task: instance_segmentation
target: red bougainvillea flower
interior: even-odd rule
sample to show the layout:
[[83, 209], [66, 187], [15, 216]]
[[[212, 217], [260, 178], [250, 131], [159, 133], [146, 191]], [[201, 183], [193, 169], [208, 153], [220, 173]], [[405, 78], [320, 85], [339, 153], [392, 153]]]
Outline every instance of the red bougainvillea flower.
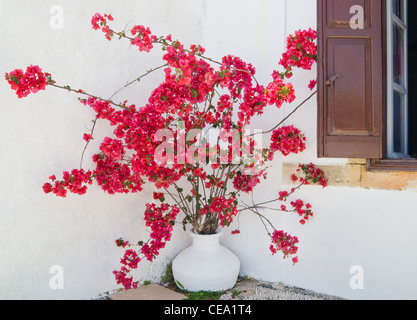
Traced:
[[156, 200], [160, 200], [162, 203], [165, 199], [164, 193], [160, 192], [154, 192], [153, 195], [153, 199]]
[[123, 266], [122, 266], [120, 271], [113, 271], [114, 276], [115, 274], [116, 283], [118, 284], [122, 284], [126, 291], [127, 290], [132, 289], [132, 288], [135, 289], [138, 287], [138, 281], [134, 282], [132, 276], [128, 276], [128, 275], [130, 271], [127, 267]]
[[40, 66], [28, 66], [25, 73], [20, 69], [17, 69], [9, 73], [5, 73], [5, 78], [11, 86], [12, 90], [15, 90], [18, 98], [22, 98], [27, 96], [31, 93], [36, 93], [40, 90], [45, 90], [45, 88], [48, 84], [48, 78], [49, 74], [42, 73]]
[[306, 139], [304, 135], [302, 134], [300, 130], [291, 125], [291, 126], [282, 127], [274, 131], [271, 138], [271, 143], [270, 148], [272, 152], [280, 151], [285, 157], [291, 153], [296, 154], [305, 150], [306, 146], [305, 143]]
[[282, 201], [286, 201], [286, 199], [289, 195], [290, 194], [286, 191], [280, 191], [279, 194], [279, 200]]
[[92, 27], [95, 30], [97, 30], [106, 25], [107, 21], [107, 20], [112, 21], [114, 20], [111, 14], [105, 14], [102, 16], [101, 14], [97, 13], [92, 17], [91, 21]]
[[141, 51], [150, 52], [150, 51], [153, 47], [153, 43], [158, 38], [154, 35], [152, 35], [150, 29], [145, 27], [141, 25], [136, 25], [131, 29], [131, 33], [134, 37], [135, 36], [133, 40], [131, 40], [131, 44], [134, 45], [138, 46], [140, 52]]
[[295, 35], [289, 35], [287, 42], [287, 51], [283, 54], [282, 58], [279, 63], [281, 65], [285, 68], [290, 70], [295, 67], [307, 70], [311, 70], [312, 64], [316, 61], [317, 57], [317, 47], [314, 41], [317, 37], [317, 31], [310, 29], [308, 30], [299, 30], [295, 32]]
[[233, 185], [236, 190], [240, 190], [243, 192], [247, 193], [251, 192], [256, 185], [260, 183], [260, 179], [259, 177], [263, 174], [262, 170], [259, 174], [255, 175], [246, 175], [239, 173], [236, 174], [233, 180]]
[[159, 254], [159, 250], [165, 247], [166, 242], [170, 241], [172, 232], [176, 217], [180, 210], [177, 206], [170, 206], [166, 204], [162, 204], [159, 207], [154, 204], [147, 204], [144, 218], [146, 222], [146, 226], [151, 228], [151, 232], [150, 237], [152, 240], [142, 246], [141, 252], [149, 261], [153, 261], [154, 258]]
[[304, 225], [309, 218], [313, 216], [313, 212], [311, 210], [312, 206], [309, 204], [307, 203], [306, 205], [301, 199], [297, 199], [299, 200], [293, 201], [290, 203], [294, 210], [298, 215], [302, 217], [302, 218], [299, 222], [301, 223], [300, 224]]
[[317, 80], [311, 80], [308, 86], [309, 89], [312, 90], [314, 89], [317, 83]]
[[84, 140], [88, 142], [89, 141], [94, 138], [92, 136], [91, 134], [84, 134], [83, 137]]
[[304, 177], [299, 177], [299, 181], [304, 184], [308, 184], [312, 183], [314, 184], [318, 183], [320, 185], [324, 188], [327, 187], [327, 183], [328, 181], [325, 176], [325, 174], [321, 169], [316, 167], [317, 166], [312, 163], [308, 164], [299, 164], [299, 169], [298, 167], [297, 172], [302, 172], [304, 175]]
[[75, 169], [70, 172], [64, 171], [62, 180], [56, 180], [56, 176], [51, 176], [50, 178], [54, 184], [48, 182], [43, 185], [43, 191], [46, 193], [53, 193], [61, 197], [66, 197], [68, 190], [72, 193], [81, 195], [86, 193], [87, 189], [87, 184], [92, 184], [92, 171], [85, 171], [82, 169]]
[[[296, 236], [292, 236], [283, 231], [274, 230], [273, 235], [272, 233], [271, 240], [270, 250], [274, 256], [278, 251], [281, 251], [284, 255], [284, 259], [288, 257], [297, 253], [298, 249], [296, 245], [299, 241], [297, 237]], [[298, 262], [298, 259], [293, 259], [294, 264]]]
[[293, 85], [290, 83], [284, 83], [281, 77], [274, 75], [274, 81], [269, 84], [266, 89], [267, 95], [266, 94], [267, 104], [271, 105], [275, 104], [279, 109], [285, 102], [290, 103], [294, 101], [295, 97]]
[[128, 244], [129, 246], [129, 242], [128, 241], [124, 241], [124, 240], [120, 238], [121, 239], [117, 239], [115, 242], [118, 247], [122, 247], [125, 248]]

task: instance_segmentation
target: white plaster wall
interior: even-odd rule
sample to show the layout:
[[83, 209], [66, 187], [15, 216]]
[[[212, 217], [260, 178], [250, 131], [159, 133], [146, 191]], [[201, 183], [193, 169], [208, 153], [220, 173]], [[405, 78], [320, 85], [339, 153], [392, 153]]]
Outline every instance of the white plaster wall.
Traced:
[[[356, 188], [322, 187], [311, 186], [303, 189], [297, 196], [313, 205], [315, 217], [303, 226], [298, 223], [298, 216], [284, 215], [275, 211], [266, 211], [267, 217], [279, 228], [299, 237], [299, 263], [294, 267], [290, 260], [284, 261], [278, 256], [271, 257], [268, 247], [268, 239], [260, 221], [250, 214], [242, 215], [240, 221], [242, 234], [238, 236], [226, 236], [223, 242], [240, 255], [242, 263], [241, 273], [260, 279], [276, 281], [350, 299], [417, 299], [417, 280], [414, 274], [414, 267], [417, 262], [417, 254], [415, 249], [417, 218], [415, 214], [417, 202], [416, 193], [407, 191], [381, 191]], [[258, 79], [269, 82], [271, 70], [275, 68], [284, 48], [284, 38], [295, 30], [316, 27], [316, 2], [311, 0], [258, 1], [255, 7], [251, 1], [223, 1], [211, 0], [206, 3], [205, 45], [211, 50], [235, 52], [257, 67]], [[261, 201], [270, 199], [281, 190], [289, 190], [291, 185], [281, 185], [281, 166], [283, 162], [290, 163], [345, 164], [348, 159], [317, 159], [317, 102], [313, 98], [285, 124], [294, 124], [307, 134], [307, 150], [301, 154], [277, 160], [269, 174], [269, 180], [256, 190], [255, 197]], [[297, 101], [279, 111], [273, 108], [266, 112], [262, 120], [253, 124], [254, 128], [269, 129], [311, 93], [307, 88], [308, 81], [316, 77], [316, 71], [298, 71], [292, 79], [296, 89]], [[363, 289], [352, 289], [350, 284], [359, 274], [355, 266], [359, 266], [363, 272]], [[237, 14], [229, 14], [237, 9]]]
[[[75, 95], [52, 88], [19, 101], [5, 81], [1, 81], [0, 130], [1, 134], [0, 239], [0, 299], [88, 299], [117, 288], [111, 272], [119, 267], [120, 250], [114, 246], [114, 240], [121, 236], [132, 241], [147, 237], [142, 220], [145, 203], [151, 200], [152, 189], [148, 188], [140, 195], [106, 195], [96, 186], [82, 197], [70, 195], [66, 200], [43, 194], [41, 186], [51, 174], [78, 167], [83, 146], [82, 135], [91, 124], [94, 114], [78, 102]], [[121, 30], [127, 23], [148, 25], [155, 34], [170, 34], [186, 43], [199, 43], [206, 47], [208, 56], [219, 59], [226, 54], [237, 55], [256, 66], [260, 82], [267, 83], [284, 49], [286, 35], [294, 30], [316, 26], [316, 8], [314, 0], [174, 0], [75, 1], [27, 0], [0, 0], [1, 72], [36, 63], [54, 75], [56, 81], [106, 97], [151, 67], [159, 65], [160, 52], [140, 54], [124, 41], [107, 41], [100, 32], [91, 30], [90, 19], [95, 12], [111, 12]], [[312, 204], [316, 213], [315, 218], [304, 226], [299, 225], [297, 217], [267, 212], [268, 217], [278, 226], [300, 237], [299, 263], [295, 266], [277, 256], [270, 256], [268, 239], [261, 223], [252, 215], [241, 215], [240, 220], [241, 236], [224, 235], [222, 242], [238, 254], [242, 263], [241, 274], [271, 281], [278, 281], [351, 299], [417, 299], [417, 285], [413, 267], [417, 262], [414, 246], [416, 239], [415, 193], [366, 190], [355, 188], [331, 188], [307, 187], [298, 195]], [[254, 194], [259, 201], [271, 199], [278, 191], [291, 187], [281, 185], [281, 162], [314, 162], [318, 164], [345, 164], [347, 159], [316, 159], [317, 105], [313, 98], [286, 124], [294, 124], [307, 133], [308, 149], [301, 155], [276, 160], [267, 180]], [[172, 241], [153, 265], [143, 264], [135, 274], [138, 279], [159, 279], [166, 265], [183, 248], [190, 244], [187, 235], [177, 231]], [[140, 104], [145, 101], [153, 86], [142, 81], [116, 97]], [[297, 73], [293, 80], [298, 92], [294, 106], [310, 94], [306, 86], [316, 75], [315, 71]], [[271, 107], [260, 121], [254, 122], [253, 128], [269, 129], [292, 108], [287, 106], [278, 111]], [[349, 285], [352, 275], [348, 272], [353, 265], [362, 265], [364, 272], [364, 290], [352, 290]], [[60, 5], [64, 10], [64, 30], [50, 29], [50, 7]], [[61, 265], [64, 271], [64, 290], [52, 290], [49, 284], [51, 278], [50, 267]], [[85, 168], [91, 164], [89, 159], [96, 149], [94, 145], [88, 149], [84, 162]], [[110, 131], [101, 121], [97, 130], [103, 136]], [[157, 72], [152, 79], [157, 81], [162, 74]]]
[[[3, 244], [0, 250], [0, 299], [87, 299], [117, 288], [112, 271], [120, 267], [119, 259], [123, 253], [113, 244], [120, 236], [132, 242], [149, 238], [142, 221], [145, 203], [151, 201], [152, 191], [149, 187], [140, 195], [122, 195], [110, 196], [103, 193], [99, 187], [92, 187], [85, 196], [70, 195], [65, 199], [43, 194], [42, 185], [52, 173], [62, 178], [62, 171], [79, 167], [81, 154], [84, 147], [82, 136], [90, 126], [95, 114], [78, 102], [76, 95], [53, 88], [19, 100], [7, 83], [2, 80], [0, 86], [2, 100], [0, 111], [1, 152], [0, 191], [0, 240]], [[120, 30], [128, 23], [149, 25], [154, 33], [184, 38], [185, 43], [201, 43], [203, 7], [202, 1], [191, 0], [167, 1], [144, 0], [138, 1], [62, 1], [28, 0], [24, 1], [0, 0], [0, 48], [1, 54], [0, 69], [3, 73], [32, 64], [41, 66], [45, 72], [50, 72], [58, 83], [85, 90], [103, 97], [109, 97], [126, 83], [144, 73], [151, 67], [163, 64], [159, 49], [153, 54], [141, 54], [125, 41], [106, 41], [102, 32], [92, 30], [90, 20], [93, 13], [112, 13]], [[136, 279], [158, 280], [166, 265], [178, 252], [187, 242], [174, 240], [186, 236], [179, 232], [172, 243], [153, 265], [143, 264], [136, 274]], [[163, 79], [163, 71], [152, 76], [153, 84], [144, 82], [133, 85], [113, 99], [143, 104], [157, 81]], [[102, 120], [97, 127], [97, 142], [89, 147], [84, 158], [84, 167], [88, 168], [92, 165], [90, 160], [103, 136], [112, 132]], [[49, 284], [51, 278], [50, 267], [60, 265], [64, 272], [64, 290], [52, 290]], [[58, 30], [50, 29], [50, 8], [55, 5], [63, 7], [64, 29]]]

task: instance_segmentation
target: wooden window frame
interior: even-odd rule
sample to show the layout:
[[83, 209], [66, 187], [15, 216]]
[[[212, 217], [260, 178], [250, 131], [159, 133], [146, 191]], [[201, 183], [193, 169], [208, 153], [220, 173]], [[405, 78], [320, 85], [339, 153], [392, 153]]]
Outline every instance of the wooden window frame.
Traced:
[[[417, 159], [411, 159], [407, 158], [401, 159], [392, 159], [386, 158], [387, 154], [387, 122], [388, 106], [387, 95], [383, 100], [383, 104], [382, 108], [383, 112], [383, 126], [384, 130], [383, 135], [383, 150], [385, 158], [379, 159], [367, 159], [367, 170], [376, 172], [379, 171], [394, 171], [413, 172], [417, 171]], [[387, 51], [388, 40], [387, 33], [387, 6], [383, 6], [383, 37], [382, 37], [385, 50], [383, 53], [383, 77], [384, 91], [387, 92], [388, 74], [387, 66], [388, 62]]]
[[[402, 57], [405, 61], [403, 73], [403, 84], [398, 84], [394, 79], [394, 66], [393, 59], [387, 58], [387, 101], [391, 101], [391, 105], [387, 103], [387, 152], [388, 158], [393, 159], [410, 158], [409, 153], [408, 134], [409, 136], [408, 123], [408, 96], [409, 92], [408, 65], [408, 34], [407, 30], [408, 26], [408, 10], [407, 6], [408, 0], [401, 0], [402, 4], [402, 11], [403, 20], [399, 17], [395, 16], [393, 12], [393, 1], [386, 1], [386, 27], [385, 29], [387, 34], [386, 39], [390, 39], [390, 42], [386, 41], [387, 45], [384, 47], [387, 51], [387, 57], [393, 56], [393, 42], [394, 34], [393, 29], [395, 25], [404, 31], [404, 37], [402, 42], [405, 49]], [[401, 126], [400, 132], [401, 142], [401, 151], [397, 153], [394, 149], [394, 132], [395, 128], [394, 121], [394, 92], [405, 98], [402, 102], [401, 109], [402, 117], [400, 118]]]

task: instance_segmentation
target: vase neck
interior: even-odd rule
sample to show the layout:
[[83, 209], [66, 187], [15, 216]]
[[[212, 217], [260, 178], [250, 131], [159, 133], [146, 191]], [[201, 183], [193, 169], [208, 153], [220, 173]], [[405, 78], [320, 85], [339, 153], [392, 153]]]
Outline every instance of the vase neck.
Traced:
[[222, 234], [222, 232], [211, 235], [202, 235], [194, 233], [191, 230], [190, 235], [192, 236], [193, 242], [193, 246], [195, 249], [202, 250], [211, 250], [215, 249], [220, 246], [220, 237]]

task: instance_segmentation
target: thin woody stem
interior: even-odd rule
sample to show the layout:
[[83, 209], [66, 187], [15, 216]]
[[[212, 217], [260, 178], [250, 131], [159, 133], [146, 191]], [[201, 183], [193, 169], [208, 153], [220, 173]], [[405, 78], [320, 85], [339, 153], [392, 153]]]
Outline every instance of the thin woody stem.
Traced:
[[[183, 48], [184, 51], [195, 55], [203, 59], [214, 63], [219, 65], [223, 65], [223, 63], [207, 57], [201, 54], [202, 53], [197, 53], [190, 50], [184, 49]], [[119, 36], [121, 38], [123, 37], [132, 41], [134, 43], [135, 39], [131, 37], [127, 36], [125, 32], [116, 32], [108, 27], [108, 30], [114, 34]], [[255, 76], [250, 73], [249, 71], [241, 69], [233, 68], [234, 70], [247, 73], [251, 75], [251, 76], [255, 81], [258, 86], [259, 84]], [[167, 45], [166, 41], [158, 40], [157, 40], [152, 43], [156, 43], [161, 44], [166, 46]]]
[[[262, 134], [266, 134], [271, 132], [276, 129], [282, 124], [290, 117], [302, 106], [314, 96], [317, 92], [318, 91], [315, 91], [299, 105], [287, 116], [279, 123], [273, 128], [265, 132], [262, 132]], [[250, 136], [252, 136], [259, 133], [253, 133], [255, 134], [251, 134]]]
[[[87, 141], [84, 147], [81, 157], [80, 164], [80, 168], [82, 168], [82, 164], [85, 152], [91, 140], [91, 139]], [[91, 131], [90, 129], [91, 135], [93, 135], [95, 128], [95, 127], [97, 123], [98, 117], [96, 117], [93, 121], [93, 125]]]
[[121, 88], [114, 93], [109, 99], [111, 99], [118, 93], [127, 87], [136, 82], [141, 80], [144, 77], [155, 71], [167, 66], [169, 65], [167, 64], [165, 64], [158, 67], [151, 69], [144, 74], [133, 80], [129, 82]]
[[[269, 232], [264, 221], [264, 220], [267, 221], [270, 226], [275, 230], [277, 229], [275, 227], [270, 220], [258, 212], [258, 211], [255, 207], [251, 207], [253, 208], [249, 209], [251, 211], [257, 215], [259, 215], [258, 216], [262, 222], [267, 232], [269, 233]], [[242, 203], [243, 203], [249, 208], [249, 205], [248, 205], [242, 201]]]
[[[259, 203], [255, 204], [254, 202], [252, 206], [249, 206], [245, 204], [246, 207], [242, 209], [239, 210], [239, 212], [247, 210], [250, 210], [258, 208], [267, 208], [265, 207], [261, 207], [262, 205], [269, 204], [275, 202], [280, 201], [280, 198], [276, 198], [278, 199], [275, 199]], [[292, 189], [292, 191], [287, 195], [290, 196], [295, 193], [296, 190], [300, 188], [303, 184], [301, 183], [296, 187]], [[283, 211], [285, 210], [280, 210]], [[275, 210], [274, 208], [273, 210]]]
[[131, 110], [125, 106], [121, 104], [114, 103], [113, 101], [106, 99], [93, 95], [81, 90], [75, 90], [71, 88], [68, 86], [61, 86], [54, 83], [49, 83], [49, 85], [57, 88], [62, 89], [79, 94], [88, 96], [99, 100], [107, 102], [117, 107], [118, 107], [122, 108], [126, 110]]

